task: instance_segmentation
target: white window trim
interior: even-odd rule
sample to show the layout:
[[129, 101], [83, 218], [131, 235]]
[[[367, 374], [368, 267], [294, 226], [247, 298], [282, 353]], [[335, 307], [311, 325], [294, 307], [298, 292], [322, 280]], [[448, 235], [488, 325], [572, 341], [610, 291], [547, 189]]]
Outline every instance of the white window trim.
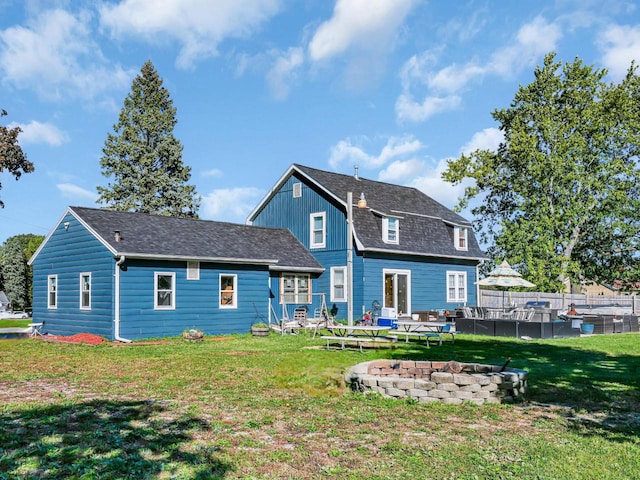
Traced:
[[[399, 220], [394, 217], [383, 217], [382, 221], [383, 233], [382, 239], [384, 243], [391, 244], [399, 244]], [[389, 220], [391, 219], [395, 220], [395, 240], [391, 240], [389, 237], [390, 228], [389, 230]]]
[[[347, 284], [347, 266], [338, 266], [336, 267], [331, 267], [330, 284], [330, 302], [346, 302], [347, 300], [346, 296]], [[335, 273], [342, 270], [343, 274], [343, 297], [339, 297], [335, 295]]]
[[[53, 275], [48, 275], [47, 284], [47, 309], [58, 309], [58, 292], [59, 288], [58, 279], [58, 275], [57, 274]], [[55, 292], [54, 290], [55, 298], [55, 303], [51, 305], [51, 279], [55, 280]]]
[[293, 198], [301, 198], [302, 196], [302, 183], [300, 182], [295, 182], [297, 183], [293, 183]]
[[[310, 248], [326, 248], [326, 212], [318, 212], [310, 214]], [[322, 219], [322, 240], [319, 244], [314, 242], [315, 233], [314, 226], [314, 220], [319, 217], [323, 218]]]
[[[175, 272], [154, 272], [154, 310], [175, 310], [176, 306], [176, 289]], [[171, 305], [158, 305], [158, 280], [159, 276], [167, 276], [171, 277]]]
[[187, 261], [187, 272], [186, 276], [187, 280], [199, 280], [200, 278], [200, 262], [198, 261]]
[[[446, 271], [446, 292], [447, 302], [452, 303], [467, 303], [468, 294], [467, 272], [463, 271]], [[450, 287], [449, 283], [452, 276], [454, 276], [455, 280], [455, 295], [452, 297], [450, 294]], [[458, 295], [460, 284], [458, 283], [460, 278], [462, 278], [464, 289], [464, 294], [461, 298]]]
[[[91, 310], [92, 300], [92, 277], [90, 272], [82, 272], [79, 277], [80, 281], [80, 310]], [[88, 291], [89, 297], [88, 306], [83, 305], [83, 277], [89, 276], [89, 289]]]
[[[464, 251], [468, 251], [468, 227], [454, 227], [454, 246], [456, 250]], [[459, 241], [461, 237], [464, 239], [464, 247], [460, 247], [460, 243]]]
[[[292, 302], [287, 302], [287, 304], [312, 304], [312, 288], [313, 288], [311, 275], [307, 274], [283, 273], [280, 278], [280, 303], [283, 304], [285, 299], [284, 282], [285, 277], [294, 277], [294, 290], [292, 294], [294, 298]], [[308, 293], [301, 293], [298, 288], [299, 286], [299, 279], [304, 276], [307, 280], [308, 288]], [[305, 301], [301, 301], [301, 295], [305, 295], [306, 297]]]
[[[383, 307], [389, 307], [385, 303], [385, 279], [386, 275], [395, 275], [397, 280], [397, 275], [403, 275], [407, 277], [407, 306], [408, 312], [401, 312], [395, 311], [398, 315], [401, 313], [406, 314], [410, 314], [412, 311], [412, 271], [409, 269], [383, 269], [382, 274], [382, 300]], [[394, 299], [397, 303], [397, 292], [394, 292]]]
[[[221, 273], [219, 276], [218, 289], [219, 293], [218, 304], [220, 309], [238, 309], [238, 281], [237, 274], [231, 274]], [[223, 296], [222, 283], [222, 277], [232, 277], [233, 281], [232, 300], [230, 304], [223, 304], [222, 300]]]

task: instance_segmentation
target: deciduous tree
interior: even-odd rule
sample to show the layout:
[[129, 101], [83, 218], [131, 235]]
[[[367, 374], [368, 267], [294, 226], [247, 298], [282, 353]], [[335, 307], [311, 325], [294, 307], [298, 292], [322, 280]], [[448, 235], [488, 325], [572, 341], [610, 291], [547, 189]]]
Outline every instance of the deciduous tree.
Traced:
[[[29, 161], [18, 143], [18, 136], [21, 131], [20, 127], [16, 127], [10, 128], [6, 126], [0, 125], [0, 173], [6, 170], [18, 180], [23, 173], [29, 173], [34, 171], [34, 165]], [[6, 116], [7, 112], [2, 108], [0, 111], [0, 117]], [[4, 208], [4, 204], [0, 198], [0, 207]], [[3, 185], [0, 182], [0, 191]]]
[[640, 142], [640, 81], [633, 63], [620, 83], [606, 83], [607, 71], [587, 65], [577, 58], [571, 63], [558, 63], [553, 53], [547, 55], [542, 66], [536, 68], [534, 82], [519, 88], [510, 106], [491, 112], [505, 136], [497, 151], [479, 150], [449, 162], [442, 178], [455, 184], [471, 178], [473, 186], [467, 188], [458, 208], [470, 206], [476, 225], [491, 257], [498, 261], [505, 258], [543, 291], [563, 291], [570, 282], [591, 281], [610, 283], [617, 281], [638, 281], [638, 254], [640, 235], [640, 172], [638, 165]]
[[109, 134], [103, 148], [103, 155], [100, 161], [103, 175], [114, 180], [105, 187], [98, 186], [99, 202], [114, 210], [189, 217], [196, 217], [200, 202], [193, 185], [188, 184], [191, 168], [182, 163], [182, 145], [172, 132], [177, 124], [176, 110], [168, 92], [152, 63], [148, 61], [143, 66], [140, 74], [133, 80], [131, 92], [126, 98], [113, 134]]

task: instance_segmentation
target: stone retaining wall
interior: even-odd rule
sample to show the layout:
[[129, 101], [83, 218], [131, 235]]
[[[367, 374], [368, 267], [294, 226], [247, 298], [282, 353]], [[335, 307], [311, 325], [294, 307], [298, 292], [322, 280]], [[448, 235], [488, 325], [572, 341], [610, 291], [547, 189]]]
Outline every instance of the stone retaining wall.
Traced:
[[469, 402], [477, 404], [511, 402], [523, 399], [526, 392], [528, 371], [483, 364], [450, 362], [378, 360], [358, 364], [347, 370], [345, 377], [346, 383], [352, 390], [364, 392], [370, 391], [379, 393], [384, 396], [403, 399], [412, 398], [420, 402], [438, 402], [454, 404]]

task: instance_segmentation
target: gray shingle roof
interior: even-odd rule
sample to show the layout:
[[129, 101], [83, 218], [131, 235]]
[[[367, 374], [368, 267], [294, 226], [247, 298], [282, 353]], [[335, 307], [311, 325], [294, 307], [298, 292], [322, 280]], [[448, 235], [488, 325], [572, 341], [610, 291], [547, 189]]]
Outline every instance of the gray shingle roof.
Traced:
[[[358, 240], [365, 250], [381, 250], [400, 253], [476, 259], [486, 258], [476, 241], [470, 222], [417, 189], [378, 181], [320, 170], [297, 164], [293, 164], [293, 173], [310, 179], [346, 206], [347, 192], [352, 191], [355, 202], [364, 192], [368, 208], [362, 209], [354, 208], [354, 229]], [[383, 215], [399, 218], [399, 245], [382, 242], [382, 219]], [[456, 250], [454, 246], [454, 226], [469, 227], [468, 250]]]
[[[226, 259], [243, 263], [270, 263], [273, 269], [295, 269], [320, 272], [322, 268], [315, 259], [288, 230], [202, 220], [80, 207], [69, 207], [70, 211], [96, 234], [118, 255], [126, 255], [144, 258], [180, 258], [196, 260]], [[121, 241], [116, 243], [114, 231], [120, 231]]]

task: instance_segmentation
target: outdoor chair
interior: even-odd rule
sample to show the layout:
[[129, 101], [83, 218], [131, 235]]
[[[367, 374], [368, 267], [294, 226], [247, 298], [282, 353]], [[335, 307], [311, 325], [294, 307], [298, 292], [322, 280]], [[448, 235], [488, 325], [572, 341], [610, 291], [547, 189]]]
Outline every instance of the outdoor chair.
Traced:
[[37, 323], [31, 323], [27, 325], [32, 328], [31, 329], [31, 336], [33, 337], [42, 336], [43, 334], [42, 330], [43, 330], [45, 323], [45, 321]]

